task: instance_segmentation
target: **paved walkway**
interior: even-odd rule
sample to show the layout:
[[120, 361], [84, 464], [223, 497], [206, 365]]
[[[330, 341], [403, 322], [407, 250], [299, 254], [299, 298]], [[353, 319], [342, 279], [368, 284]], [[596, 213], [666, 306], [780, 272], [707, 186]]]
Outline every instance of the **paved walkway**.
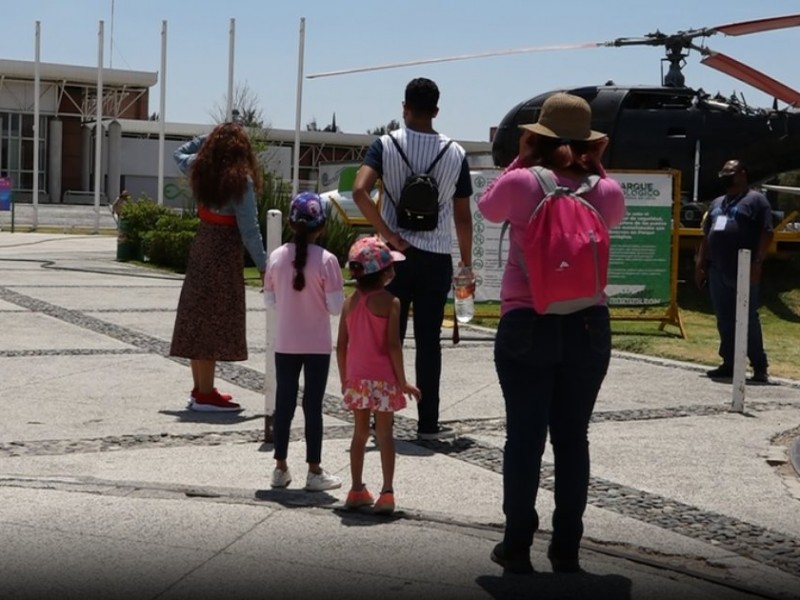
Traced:
[[[347, 488], [318, 494], [303, 492], [302, 411], [297, 412], [289, 458], [296, 481], [285, 491], [270, 490], [271, 445], [264, 443], [265, 315], [257, 289], [247, 291], [250, 360], [220, 365], [220, 384], [247, 408], [239, 416], [199, 414], [184, 409], [191, 378], [186, 361], [166, 357], [181, 277], [116, 262], [114, 237], [0, 232], [0, 392], [4, 413], [0, 428], [0, 598], [272, 598], [287, 594], [300, 598], [800, 598], [800, 483], [787, 461], [787, 448], [799, 432], [800, 383], [748, 387], [744, 414], [730, 413], [731, 388], [703, 377], [704, 366], [615, 355], [591, 425], [592, 475], [583, 558], [586, 575], [552, 575], [545, 554], [552, 508], [552, 455], [547, 451], [539, 503], [543, 528], [534, 545], [535, 576], [504, 576], [487, 556], [502, 534], [501, 475], [504, 432], [503, 405], [493, 367], [491, 331], [473, 329], [457, 347], [445, 341], [442, 418], [456, 427], [460, 436], [452, 443], [415, 441], [415, 408], [398, 414], [397, 515], [387, 519], [341, 509]], [[323, 465], [349, 481], [350, 416], [340, 408], [336, 367], [332, 367], [327, 388]], [[366, 461], [366, 482], [380, 485], [379, 455], [371, 448]], [[411, 373], [414, 349], [409, 341], [405, 355]]]

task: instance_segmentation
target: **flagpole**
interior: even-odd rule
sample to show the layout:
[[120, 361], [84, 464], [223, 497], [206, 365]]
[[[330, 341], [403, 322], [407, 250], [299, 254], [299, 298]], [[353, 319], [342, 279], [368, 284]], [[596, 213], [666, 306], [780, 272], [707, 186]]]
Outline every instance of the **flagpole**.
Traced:
[[226, 109], [226, 121], [230, 122], [232, 120], [233, 110], [234, 70], [235, 29], [235, 18], [230, 18], [229, 39], [229, 53], [228, 76], [227, 106]]
[[103, 56], [104, 34], [104, 21], [100, 19], [98, 30], [98, 53], [97, 86], [96, 124], [95, 131], [95, 155], [94, 198], [95, 220], [94, 233], [99, 233], [101, 180], [102, 175], [101, 171], [102, 167], [102, 145], [103, 129], [102, 125], [103, 107]]
[[294, 143], [294, 159], [293, 170], [292, 193], [293, 197], [299, 192], [299, 175], [300, 141], [301, 111], [302, 101], [302, 91], [304, 46], [305, 30], [305, 17], [301, 17], [300, 24], [298, 58], [297, 90], [296, 95], [296, 113]]
[[166, 65], [167, 43], [167, 21], [163, 19], [161, 34], [161, 61], [160, 84], [159, 132], [158, 161], [158, 205], [164, 205], [164, 176], [165, 168], [164, 164], [165, 156], [165, 126], [166, 116], [165, 112], [166, 98]]
[[34, 112], [33, 135], [33, 197], [32, 201], [33, 207], [33, 228], [38, 229], [39, 181], [39, 172], [40, 166], [39, 162], [40, 130], [40, 126], [39, 122], [40, 118], [40, 21], [37, 20], [35, 24], [35, 57], [34, 80]]

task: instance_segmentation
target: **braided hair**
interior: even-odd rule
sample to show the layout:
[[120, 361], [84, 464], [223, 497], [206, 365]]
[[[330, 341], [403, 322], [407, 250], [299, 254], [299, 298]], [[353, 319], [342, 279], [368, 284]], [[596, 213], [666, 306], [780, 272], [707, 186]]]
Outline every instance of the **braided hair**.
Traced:
[[294, 232], [295, 254], [293, 265], [295, 269], [295, 274], [293, 280], [293, 288], [298, 291], [304, 290], [305, 282], [304, 268], [306, 264], [308, 255], [309, 231], [305, 223], [300, 222], [292, 226]]

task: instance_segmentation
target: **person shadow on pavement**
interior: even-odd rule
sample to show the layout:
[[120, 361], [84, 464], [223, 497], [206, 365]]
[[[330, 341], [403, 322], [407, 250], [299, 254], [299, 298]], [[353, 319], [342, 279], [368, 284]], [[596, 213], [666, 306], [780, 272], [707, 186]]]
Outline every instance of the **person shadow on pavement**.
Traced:
[[495, 599], [521, 599], [528, 598], [542, 600], [573, 598], [589, 598], [603, 600], [631, 600], [632, 581], [620, 575], [598, 575], [587, 572], [572, 574], [560, 574], [548, 572], [536, 572], [531, 575], [482, 575], [476, 578], [476, 583]]
[[202, 423], [225, 424], [239, 424], [251, 421], [264, 419], [264, 414], [246, 414], [242, 412], [237, 413], [229, 412], [198, 412], [187, 409], [182, 409], [178, 410], [159, 410], [159, 414], [175, 417], [178, 422], [185, 423]]
[[302, 488], [271, 488], [256, 490], [254, 496], [256, 500], [276, 503], [287, 508], [301, 508], [327, 506], [340, 502], [338, 498], [326, 492], [312, 491], [307, 491]]

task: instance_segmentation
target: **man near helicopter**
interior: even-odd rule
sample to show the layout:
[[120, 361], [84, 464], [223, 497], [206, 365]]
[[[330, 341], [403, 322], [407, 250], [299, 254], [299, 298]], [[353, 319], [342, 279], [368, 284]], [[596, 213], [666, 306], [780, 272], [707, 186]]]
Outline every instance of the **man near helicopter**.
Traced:
[[751, 382], [768, 383], [767, 358], [763, 345], [762, 329], [757, 309], [763, 262], [773, 237], [772, 214], [771, 207], [765, 196], [749, 187], [747, 169], [741, 161], [735, 159], [726, 161], [719, 173], [719, 180], [725, 190], [724, 194], [713, 201], [703, 220], [702, 227], [704, 235], [695, 265], [695, 283], [701, 288], [708, 283], [720, 339], [719, 352], [723, 362], [720, 366], [707, 372], [708, 377], [723, 379], [733, 377], [733, 360], [736, 323], [736, 290], [739, 250], [746, 249], [751, 252], [747, 354], [754, 372]]

